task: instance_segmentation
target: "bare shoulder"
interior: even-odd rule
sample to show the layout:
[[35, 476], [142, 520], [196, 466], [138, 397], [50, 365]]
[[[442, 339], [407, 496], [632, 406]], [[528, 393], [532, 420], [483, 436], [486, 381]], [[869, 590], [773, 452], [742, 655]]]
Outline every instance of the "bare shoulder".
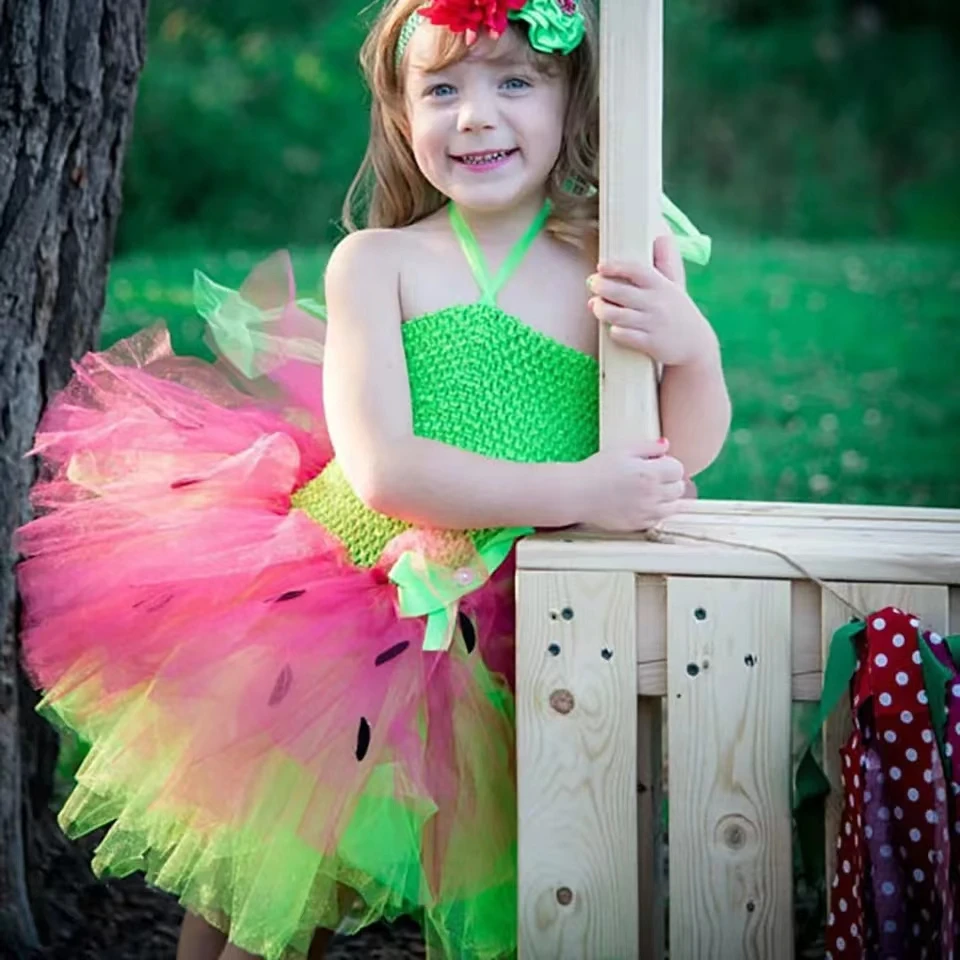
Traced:
[[401, 242], [400, 231], [388, 229], [366, 229], [350, 233], [336, 245], [328, 261], [326, 269], [326, 287], [355, 282], [359, 278], [365, 278], [368, 282], [373, 275], [383, 280], [399, 271]]

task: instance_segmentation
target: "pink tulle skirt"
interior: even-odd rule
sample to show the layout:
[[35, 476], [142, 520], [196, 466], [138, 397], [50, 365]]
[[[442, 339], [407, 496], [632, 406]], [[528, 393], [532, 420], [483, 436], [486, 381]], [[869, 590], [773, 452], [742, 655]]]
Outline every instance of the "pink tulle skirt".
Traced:
[[512, 715], [513, 603], [510, 562], [460, 602], [456, 633], [448, 651], [424, 651], [424, 618], [402, 616], [388, 571], [395, 549], [371, 568], [356, 566], [341, 543], [290, 500], [332, 460], [320, 402], [319, 366], [304, 344], [319, 343], [320, 323], [295, 306], [286, 261], [267, 264], [242, 293], [249, 303], [268, 286], [282, 291], [277, 311], [260, 310], [246, 329], [246, 366], [175, 357], [163, 328], [155, 328], [78, 362], [72, 382], [50, 403], [35, 441], [43, 470], [32, 494], [37, 517], [18, 532], [23, 654], [29, 674], [44, 693], [42, 710], [92, 744], [60, 819], [71, 835], [111, 825], [94, 859], [97, 870], [119, 876], [137, 870], [223, 930], [239, 947], [269, 958], [303, 957], [316, 927], [350, 929], [409, 913], [420, 919], [433, 956], [509, 957], [515, 945], [515, 823]]

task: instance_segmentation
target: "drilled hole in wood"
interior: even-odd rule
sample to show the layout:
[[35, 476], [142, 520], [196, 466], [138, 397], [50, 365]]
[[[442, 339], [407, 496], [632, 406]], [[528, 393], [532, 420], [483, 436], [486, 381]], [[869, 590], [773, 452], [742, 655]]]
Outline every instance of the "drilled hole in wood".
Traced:
[[549, 615], [550, 619], [555, 621], [559, 619], [559, 613], [555, 610], [550, 610]]
[[753, 900], [749, 900], [746, 904], [746, 909], [748, 913], [754, 912], [756, 908], [756, 904]]
[[687, 664], [686, 671], [689, 676], [694, 677], [698, 675], [700, 671], [699, 665], [691, 662]]
[[555, 643], [551, 643], [548, 647], [548, 652], [553, 656], [558, 656], [561, 651], [559, 644]]
[[611, 660], [613, 656], [613, 651], [608, 648], [604, 648], [601, 652], [602, 658], [607, 661]]
[[556, 898], [559, 904], [563, 906], [567, 906], [571, 904], [573, 900], [573, 893], [571, 889], [567, 887], [560, 887], [556, 893]]
[[569, 621], [574, 618], [574, 613], [573, 609], [569, 607], [566, 607], [561, 611], [561, 615], [564, 620]]
[[749, 654], [744, 657], [745, 664], [749, 667], [754, 667], [757, 663], [757, 658], [754, 654]]
[[705, 609], [701, 607], [699, 607], [694, 610], [694, 618], [698, 621], [705, 621], [707, 618], [707, 613]]

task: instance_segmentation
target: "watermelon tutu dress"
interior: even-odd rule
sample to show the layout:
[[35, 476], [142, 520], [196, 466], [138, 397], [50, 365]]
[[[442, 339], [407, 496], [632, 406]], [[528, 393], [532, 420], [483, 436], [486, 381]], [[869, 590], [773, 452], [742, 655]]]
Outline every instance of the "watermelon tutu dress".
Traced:
[[[512, 956], [516, 948], [516, 831], [513, 732], [513, 543], [527, 530], [447, 531], [415, 528], [367, 509], [350, 488], [326, 436], [321, 399], [323, 320], [311, 303], [296, 299], [289, 259], [280, 254], [260, 265], [237, 292], [197, 275], [196, 299], [218, 357], [216, 364], [173, 354], [165, 328], [152, 328], [78, 361], [71, 383], [49, 404], [35, 440], [42, 471], [31, 495], [37, 516], [17, 533], [24, 663], [43, 696], [39, 709], [91, 746], [58, 819], [71, 837], [109, 825], [92, 862], [101, 876], [137, 872], [230, 935], [231, 943], [270, 960], [303, 958], [317, 927], [353, 932], [372, 922], [411, 915], [421, 923], [430, 956], [480, 959]], [[598, 447], [598, 366], [595, 360], [536, 331], [498, 308], [495, 296], [546, 221], [543, 210], [493, 281], [463, 220], [452, 206], [451, 219], [483, 294], [479, 301], [411, 319], [402, 328], [416, 434], [488, 456], [517, 461], [577, 461]], [[704, 261], [708, 242], [667, 202], [686, 254]]]

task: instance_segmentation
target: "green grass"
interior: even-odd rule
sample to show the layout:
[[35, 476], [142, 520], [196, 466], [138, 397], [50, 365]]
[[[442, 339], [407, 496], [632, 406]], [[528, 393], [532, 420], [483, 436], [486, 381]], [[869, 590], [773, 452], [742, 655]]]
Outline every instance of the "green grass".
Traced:
[[[714, 498], [876, 503], [960, 507], [960, 247], [900, 246], [874, 243], [815, 246], [784, 242], [747, 243], [718, 239], [712, 265], [690, 270], [690, 290], [720, 334], [735, 413], [731, 438], [721, 457], [700, 479], [701, 495]], [[169, 319], [178, 351], [201, 352], [202, 323], [192, 310], [192, 274], [195, 267], [228, 286], [239, 284], [262, 254], [243, 252], [119, 260], [112, 268], [104, 326], [105, 343], [158, 319]], [[314, 294], [322, 271], [324, 252], [294, 251], [294, 262], [303, 295]]]

